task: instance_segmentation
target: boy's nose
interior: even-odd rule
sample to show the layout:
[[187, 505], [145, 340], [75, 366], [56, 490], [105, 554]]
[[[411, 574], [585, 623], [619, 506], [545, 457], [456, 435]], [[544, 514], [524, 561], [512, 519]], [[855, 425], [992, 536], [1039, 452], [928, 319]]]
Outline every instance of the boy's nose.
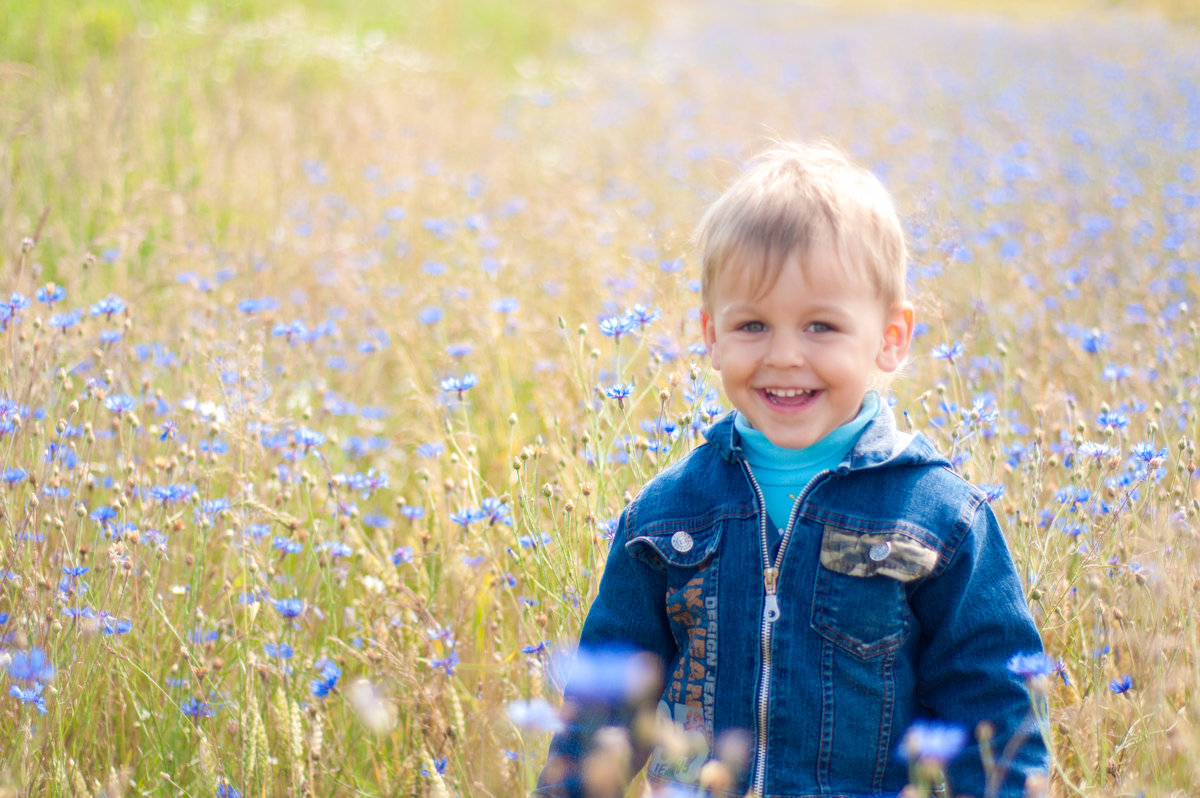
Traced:
[[803, 366], [805, 359], [802, 342], [796, 336], [784, 334], [776, 334], [772, 336], [767, 356], [767, 364], [779, 368]]

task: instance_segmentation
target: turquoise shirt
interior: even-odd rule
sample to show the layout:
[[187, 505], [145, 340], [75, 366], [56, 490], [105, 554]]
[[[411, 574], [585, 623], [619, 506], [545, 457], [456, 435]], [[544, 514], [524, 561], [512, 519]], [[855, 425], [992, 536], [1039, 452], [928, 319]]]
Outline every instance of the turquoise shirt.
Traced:
[[792, 511], [796, 497], [812, 478], [822, 471], [836, 468], [849, 453], [867, 424], [879, 411], [881, 404], [877, 392], [869, 391], [864, 397], [862, 406], [855, 418], [834, 430], [816, 443], [801, 449], [781, 448], [770, 442], [764, 434], [753, 428], [743, 415], [736, 413], [735, 426], [740, 435], [744, 455], [763, 493], [770, 522], [782, 533]]

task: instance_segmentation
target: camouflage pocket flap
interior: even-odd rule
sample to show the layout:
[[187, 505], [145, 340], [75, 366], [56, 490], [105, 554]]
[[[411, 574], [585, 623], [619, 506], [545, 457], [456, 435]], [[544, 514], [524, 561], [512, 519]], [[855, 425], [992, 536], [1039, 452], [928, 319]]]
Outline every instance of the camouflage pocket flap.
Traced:
[[937, 564], [938, 554], [936, 550], [902, 532], [861, 533], [826, 524], [824, 528], [820, 559], [821, 566], [837, 573], [855, 577], [885, 576], [903, 582], [913, 581], [931, 573]]

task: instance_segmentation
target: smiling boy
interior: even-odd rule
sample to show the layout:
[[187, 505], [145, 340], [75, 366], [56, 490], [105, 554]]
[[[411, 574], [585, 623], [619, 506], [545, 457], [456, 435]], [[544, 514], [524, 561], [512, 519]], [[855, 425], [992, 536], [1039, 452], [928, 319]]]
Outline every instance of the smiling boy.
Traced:
[[[877, 179], [830, 146], [781, 145], [762, 155], [707, 211], [697, 231], [702, 263], [702, 328], [706, 346], [734, 410], [706, 431], [707, 442], [647, 484], [621, 515], [599, 591], [581, 631], [580, 650], [585, 656], [620, 650], [658, 662], [663, 687], [657, 712], [690, 732], [686, 754], [645, 735], [643, 726], [620, 707], [597, 713], [581, 677], [569, 681], [565, 698], [566, 729], [553, 740], [539, 795], [597, 795], [595, 741], [622, 729], [632, 754], [627, 781], [649, 756], [648, 780], [665, 789], [703, 782], [709, 794], [785, 798], [813, 796], [896, 796], [908, 783], [907, 765], [897, 752], [906, 729], [929, 721], [991, 736], [970, 741], [946, 771], [955, 794], [1022, 796], [1027, 782], [1040, 784], [1048, 766], [1046, 747], [1028, 719], [1029, 700], [1020, 677], [1005, 668], [1011, 657], [1043, 650], [1008, 549], [984, 495], [960, 478], [923, 437], [900, 433], [880, 390], [905, 361], [915, 318], [905, 294], [906, 255], [903, 234], [891, 199]], [[748, 740], [743, 769], [730, 753], [735, 740]]]

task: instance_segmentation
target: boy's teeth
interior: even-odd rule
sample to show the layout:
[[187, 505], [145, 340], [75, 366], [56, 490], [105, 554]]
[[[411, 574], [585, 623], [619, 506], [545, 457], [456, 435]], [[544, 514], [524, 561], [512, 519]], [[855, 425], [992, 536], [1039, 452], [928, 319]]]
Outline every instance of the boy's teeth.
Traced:
[[813, 392], [809, 390], [793, 389], [766, 389], [766, 392], [771, 395], [781, 397], [787, 398], [799, 396], [807, 396]]

